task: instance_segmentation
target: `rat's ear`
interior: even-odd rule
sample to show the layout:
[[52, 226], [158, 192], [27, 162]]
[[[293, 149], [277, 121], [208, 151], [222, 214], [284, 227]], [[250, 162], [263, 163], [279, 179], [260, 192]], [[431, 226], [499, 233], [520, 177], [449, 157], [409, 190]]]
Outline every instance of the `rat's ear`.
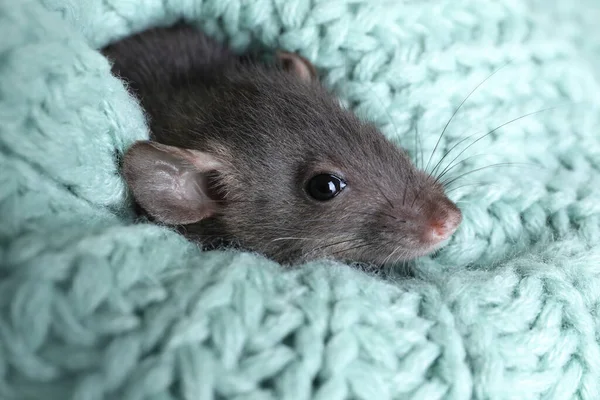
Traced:
[[314, 66], [306, 59], [298, 54], [282, 51], [278, 51], [276, 54], [277, 59], [285, 70], [294, 74], [302, 80], [305, 81], [314, 81], [318, 80], [318, 75]]
[[211, 216], [216, 212], [218, 205], [209, 195], [209, 172], [221, 170], [222, 164], [212, 156], [203, 152], [164, 145], [150, 141], [138, 141], [125, 153], [123, 164], [123, 174], [136, 200], [142, 208], [158, 221], [170, 225], [180, 225], [194, 223]]

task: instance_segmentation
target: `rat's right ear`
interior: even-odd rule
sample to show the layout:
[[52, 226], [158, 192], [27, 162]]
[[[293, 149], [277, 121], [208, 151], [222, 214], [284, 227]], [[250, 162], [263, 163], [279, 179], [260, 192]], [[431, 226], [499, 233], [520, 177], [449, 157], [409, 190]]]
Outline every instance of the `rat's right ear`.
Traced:
[[295, 75], [303, 81], [314, 81], [318, 80], [318, 75], [316, 69], [306, 58], [294, 53], [283, 51], [277, 51], [276, 56], [283, 69]]
[[222, 164], [216, 159], [207, 153], [165, 145], [150, 141], [138, 141], [125, 153], [123, 164], [123, 174], [136, 200], [142, 208], [158, 221], [170, 225], [182, 225], [198, 222], [213, 215], [218, 210], [218, 205], [209, 195], [209, 173], [221, 170]]

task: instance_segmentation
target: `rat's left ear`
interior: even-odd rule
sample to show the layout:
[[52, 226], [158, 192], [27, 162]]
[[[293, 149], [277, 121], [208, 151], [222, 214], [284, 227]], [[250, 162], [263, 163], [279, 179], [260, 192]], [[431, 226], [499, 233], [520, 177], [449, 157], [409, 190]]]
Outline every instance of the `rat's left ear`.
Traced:
[[314, 81], [318, 80], [318, 75], [314, 66], [306, 59], [298, 54], [282, 51], [278, 51], [276, 54], [277, 59], [285, 70], [292, 73], [302, 80], [305, 81]]
[[210, 173], [223, 171], [223, 164], [213, 156], [207, 153], [195, 150], [170, 146], [150, 141], [138, 141], [129, 148], [125, 154], [122, 169], [124, 177], [138, 204], [157, 221], [169, 225], [183, 225], [199, 222], [214, 215], [219, 209], [219, 202], [211, 196], [210, 183]]

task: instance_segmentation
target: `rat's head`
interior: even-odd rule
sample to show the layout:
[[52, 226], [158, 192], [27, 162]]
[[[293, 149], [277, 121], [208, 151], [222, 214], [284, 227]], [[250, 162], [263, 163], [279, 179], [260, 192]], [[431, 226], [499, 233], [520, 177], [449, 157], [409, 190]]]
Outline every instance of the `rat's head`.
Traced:
[[404, 151], [391, 143], [372, 125], [361, 121], [345, 109], [316, 82], [314, 70], [305, 59], [282, 52], [283, 70], [272, 70], [251, 66], [226, 76], [189, 126], [183, 127], [177, 122], [169, 129], [176, 131], [166, 143], [138, 142], [128, 150], [124, 162], [124, 175], [138, 203], [157, 221], [170, 225], [183, 225], [188, 233], [233, 239], [245, 248], [256, 250], [282, 263], [326, 257], [380, 264], [405, 260], [430, 253], [454, 233], [462, 219], [461, 212], [445, 195], [443, 187], [427, 174], [415, 168]]

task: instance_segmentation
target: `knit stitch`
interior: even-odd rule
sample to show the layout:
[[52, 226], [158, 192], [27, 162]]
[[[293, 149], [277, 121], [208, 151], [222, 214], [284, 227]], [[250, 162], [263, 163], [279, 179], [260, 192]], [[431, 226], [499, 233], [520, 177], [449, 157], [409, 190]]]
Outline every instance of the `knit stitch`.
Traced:
[[[188, 400], [247, 399], [389, 400], [394, 399], [600, 399], [600, 35], [600, 10], [595, 0], [564, 4], [557, 0], [435, 1], [425, 2], [369, 0], [0, 0], [0, 400], [184, 399]], [[253, 48], [297, 51], [315, 63], [326, 85], [362, 118], [374, 121], [390, 139], [404, 147], [422, 167], [436, 147], [430, 168], [449, 150], [440, 171], [464, 149], [448, 178], [496, 163], [516, 163], [479, 170], [452, 184], [450, 194], [464, 212], [463, 224], [448, 245], [437, 254], [417, 260], [410, 279], [401, 268], [371, 272], [338, 263], [318, 261], [290, 270], [254, 254], [232, 251], [204, 251], [164, 227], [134, 223], [129, 196], [118, 169], [119, 158], [131, 143], [149, 136], [142, 110], [97, 50], [109, 42], [154, 25], [167, 25], [182, 17], [239, 51]], [[455, 109], [476, 86], [436, 146], [440, 134]], [[495, 130], [468, 148], [475, 139]]]

